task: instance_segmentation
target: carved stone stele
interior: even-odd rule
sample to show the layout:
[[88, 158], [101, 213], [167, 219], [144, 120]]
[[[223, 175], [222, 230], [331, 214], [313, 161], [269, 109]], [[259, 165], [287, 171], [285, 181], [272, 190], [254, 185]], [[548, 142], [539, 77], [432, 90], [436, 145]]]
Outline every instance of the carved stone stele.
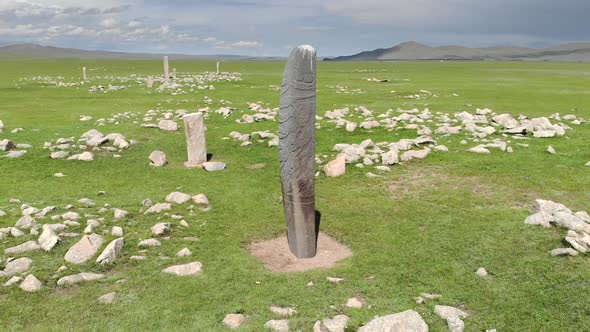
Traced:
[[188, 114], [183, 117], [185, 125], [185, 130], [187, 149], [188, 159], [185, 163], [185, 167], [198, 167], [207, 161], [205, 130], [203, 115], [201, 112]]
[[294, 49], [289, 56], [283, 77], [280, 99], [279, 126], [279, 150], [284, 212], [288, 230], [287, 232], [290, 251], [298, 258], [310, 258], [316, 256], [317, 244], [317, 237], [315, 203], [315, 126], [316, 104], [316, 54], [313, 47], [305, 45]]

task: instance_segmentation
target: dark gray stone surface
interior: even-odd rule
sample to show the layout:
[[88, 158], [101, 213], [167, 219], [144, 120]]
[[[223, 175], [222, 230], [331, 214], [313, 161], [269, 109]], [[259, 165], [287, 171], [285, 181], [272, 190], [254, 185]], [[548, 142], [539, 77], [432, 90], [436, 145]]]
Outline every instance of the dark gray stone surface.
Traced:
[[288, 241], [291, 252], [298, 258], [308, 258], [316, 256], [317, 242], [317, 236], [315, 202], [315, 126], [316, 104], [316, 54], [313, 47], [304, 45], [294, 49], [290, 55], [284, 72], [280, 100], [279, 125], [279, 144], [280, 166], [285, 217], [288, 228]]

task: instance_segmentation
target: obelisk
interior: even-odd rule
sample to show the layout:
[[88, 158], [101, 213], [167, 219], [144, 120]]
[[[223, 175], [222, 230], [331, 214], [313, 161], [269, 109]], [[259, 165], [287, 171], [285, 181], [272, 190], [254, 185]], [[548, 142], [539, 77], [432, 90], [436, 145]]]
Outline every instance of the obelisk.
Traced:
[[283, 77], [280, 99], [279, 124], [279, 150], [284, 212], [287, 225], [288, 244], [291, 252], [298, 258], [310, 258], [316, 255], [317, 239], [315, 203], [315, 135], [316, 95], [316, 54], [314, 48], [307, 45], [296, 47], [291, 53], [286, 65]]
[[87, 70], [85, 66], [82, 69], [83, 76], [83, 80], [86, 81], [87, 79]]
[[219, 75], [220, 71], [220, 65], [219, 61], [217, 61], [216, 66], [216, 74]]

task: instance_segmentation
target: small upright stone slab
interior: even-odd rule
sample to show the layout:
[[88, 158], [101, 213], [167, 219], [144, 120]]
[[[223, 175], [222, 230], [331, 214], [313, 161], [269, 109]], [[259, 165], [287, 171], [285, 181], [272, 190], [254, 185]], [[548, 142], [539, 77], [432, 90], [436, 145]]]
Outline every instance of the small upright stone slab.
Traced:
[[205, 128], [203, 116], [201, 112], [188, 114], [183, 117], [185, 125], [185, 129], [187, 149], [188, 159], [185, 163], [185, 167], [200, 167], [203, 163], [207, 161], [206, 147]]
[[83, 80], [86, 81], [87, 79], [87, 71], [86, 67], [84, 67], [82, 68], [83, 76]]

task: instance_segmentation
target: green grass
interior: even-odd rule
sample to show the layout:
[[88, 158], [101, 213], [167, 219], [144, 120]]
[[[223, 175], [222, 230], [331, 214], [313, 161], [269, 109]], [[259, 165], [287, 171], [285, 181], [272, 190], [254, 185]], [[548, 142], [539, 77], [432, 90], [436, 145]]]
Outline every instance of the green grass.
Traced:
[[[411, 309], [418, 310], [433, 331], [447, 331], [446, 323], [433, 313], [434, 304], [461, 306], [473, 314], [466, 321], [466, 331], [579, 331], [590, 330], [590, 262], [588, 256], [551, 258], [547, 251], [560, 246], [565, 230], [524, 225], [528, 207], [538, 198], [555, 200], [575, 210], [590, 210], [590, 168], [583, 166], [590, 158], [590, 127], [584, 123], [560, 138], [530, 140], [528, 149], [514, 146], [516, 152], [479, 155], [466, 152], [462, 134], [439, 140], [452, 150], [430, 155], [427, 159], [394, 166], [383, 178], [369, 179], [365, 171], [349, 165], [345, 177], [317, 179], [316, 204], [322, 215], [321, 229], [351, 248], [354, 256], [332, 269], [293, 274], [270, 274], [243, 248], [254, 240], [271, 238], [285, 232], [282, 211], [277, 149], [256, 143], [244, 149], [236, 142], [221, 139], [232, 131], [276, 130], [277, 122], [239, 124], [235, 122], [247, 108], [246, 102], [261, 101], [271, 107], [278, 107], [279, 95], [268, 86], [280, 84], [283, 62], [222, 62], [222, 70], [243, 73], [242, 82], [214, 83], [216, 88], [178, 96], [148, 92], [143, 86], [104, 94], [87, 92], [87, 87], [55, 88], [18, 79], [36, 76], [64, 76], [66, 81], [78, 80], [83, 64], [89, 68], [89, 76], [157, 75], [162, 65], [157, 61], [8, 60], [0, 62], [0, 118], [8, 128], [0, 137], [34, 145], [27, 155], [17, 160], [0, 159], [0, 208], [10, 215], [0, 219], [0, 227], [13, 226], [18, 218], [18, 204], [7, 203], [11, 197], [39, 206], [73, 204], [82, 197], [95, 199], [99, 207], [106, 203], [131, 211], [133, 215], [121, 223], [106, 218], [104, 229], [120, 224], [125, 230], [124, 256], [109, 268], [98, 268], [91, 262], [83, 266], [69, 266], [69, 272], [108, 272], [108, 279], [67, 288], [55, 287], [55, 271], [64, 263], [63, 255], [77, 239], [67, 239], [51, 252], [26, 254], [35, 261], [31, 272], [45, 284], [41, 293], [26, 294], [16, 287], [0, 288], [0, 325], [3, 330], [224, 330], [220, 323], [227, 313], [240, 312], [248, 316], [244, 331], [259, 331], [267, 320], [275, 318], [268, 308], [273, 304], [297, 307], [298, 314], [289, 321], [292, 330], [310, 331], [314, 321], [343, 312], [351, 317], [348, 330], [353, 331], [373, 317]], [[433, 112], [456, 112], [488, 107], [500, 113], [546, 116], [556, 112], [590, 118], [590, 64], [493, 62], [356, 63], [318, 63], [318, 115], [335, 108], [363, 105], [379, 113], [390, 109], [428, 108]], [[42, 142], [79, 135], [94, 127], [94, 121], [80, 123], [79, 116], [107, 117], [120, 112], [145, 112], [153, 108], [195, 110], [202, 106], [205, 94], [215, 100], [211, 107], [217, 109], [222, 98], [240, 109], [227, 119], [213, 113], [208, 120], [207, 145], [214, 158], [228, 163], [226, 171], [211, 173], [183, 168], [185, 151], [184, 132], [166, 133], [129, 122], [97, 128], [104, 133], [118, 132], [139, 142], [118, 159], [101, 157], [90, 163], [49, 159]], [[185, 215], [191, 227], [173, 229], [172, 238], [159, 248], [148, 250], [146, 262], [129, 260], [158, 217], [139, 214], [140, 202], [147, 197], [158, 202], [175, 189], [192, 194], [206, 193], [214, 209], [188, 217], [186, 206], [176, 206], [174, 212]], [[375, 142], [414, 138], [416, 132], [375, 130], [350, 133], [324, 122], [317, 132], [317, 153], [333, 155], [332, 146], [337, 143], [358, 143], [369, 137]], [[166, 266], [196, 260], [203, 262], [205, 274], [196, 278], [180, 278], [159, 272]], [[173, 62], [180, 72], [202, 72], [216, 68], [213, 62]], [[171, 163], [162, 169], [148, 166], [148, 154], [155, 149], [163, 150]], [[421, 292], [442, 293], [443, 299], [418, 306], [412, 299]], [[351, 296], [362, 296], [371, 307], [367, 309], [347, 309], [343, 305]], [[119, 292], [118, 302], [109, 306], [96, 304], [97, 297], [111, 291]], [[440, 96], [416, 100], [401, 98], [424, 89]], [[35, 238], [28, 235], [24, 238], [0, 240], [1, 249]], [[364, 94], [336, 94], [335, 85], [364, 90]], [[185, 246], [193, 250], [193, 258], [176, 258], [174, 254]], [[483, 265], [492, 275], [488, 280], [476, 277], [475, 270]], [[338, 286], [325, 282], [326, 275], [347, 278]], [[369, 77], [391, 79], [388, 83], [366, 82]], [[267, 163], [265, 168], [252, 170], [245, 167], [254, 163]], [[543, 150], [551, 144], [559, 153], [551, 156]], [[183, 242], [184, 236], [199, 236], [200, 242]], [[26, 131], [13, 135], [9, 131], [20, 126]], [[55, 172], [65, 172], [66, 178], [53, 178]], [[117, 83], [93, 80], [91, 85]], [[158, 259], [159, 254], [170, 256], [170, 260]], [[312, 280], [316, 287], [305, 287]]]

